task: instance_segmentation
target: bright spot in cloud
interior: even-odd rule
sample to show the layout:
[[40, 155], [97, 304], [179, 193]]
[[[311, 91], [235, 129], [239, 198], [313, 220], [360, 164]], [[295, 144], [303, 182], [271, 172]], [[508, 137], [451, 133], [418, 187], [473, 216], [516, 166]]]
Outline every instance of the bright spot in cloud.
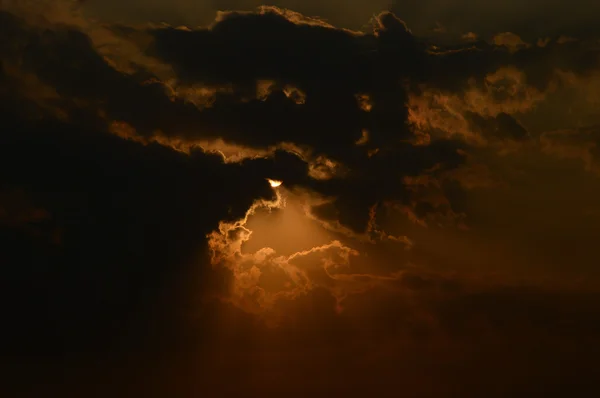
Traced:
[[282, 181], [277, 180], [267, 179], [271, 186], [271, 187], [276, 188], [282, 185]]

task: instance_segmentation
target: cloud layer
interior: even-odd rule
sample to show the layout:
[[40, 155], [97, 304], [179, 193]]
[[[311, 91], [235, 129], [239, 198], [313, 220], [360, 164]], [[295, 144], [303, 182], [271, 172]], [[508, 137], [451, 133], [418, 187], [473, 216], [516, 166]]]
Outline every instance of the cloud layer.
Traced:
[[[598, 346], [598, 280], [595, 241], [600, 231], [598, 37], [541, 37], [539, 42], [507, 32], [478, 42], [474, 33], [462, 45], [422, 38], [391, 12], [379, 13], [361, 31], [338, 28], [321, 19], [266, 5], [251, 11], [224, 11], [207, 27], [141, 26], [85, 18], [72, 3], [53, 3], [43, 15], [28, 2], [14, 2], [0, 10], [0, 210], [2, 343], [16, 396], [50, 394], [131, 396], [145, 391], [174, 396], [240, 394], [339, 394], [343, 392], [416, 396], [581, 396], [595, 376], [591, 354]], [[98, 386], [104, 377], [116, 378], [110, 386]]]

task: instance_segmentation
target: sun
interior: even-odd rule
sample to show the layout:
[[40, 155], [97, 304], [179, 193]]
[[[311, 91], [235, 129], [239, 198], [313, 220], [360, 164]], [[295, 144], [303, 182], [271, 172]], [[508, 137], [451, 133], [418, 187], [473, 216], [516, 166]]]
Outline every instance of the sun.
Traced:
[[282, 185], [282, 181], [270, 179], [267, 179], [267, 180], [271, 186], [271, 187], [276, 188]]

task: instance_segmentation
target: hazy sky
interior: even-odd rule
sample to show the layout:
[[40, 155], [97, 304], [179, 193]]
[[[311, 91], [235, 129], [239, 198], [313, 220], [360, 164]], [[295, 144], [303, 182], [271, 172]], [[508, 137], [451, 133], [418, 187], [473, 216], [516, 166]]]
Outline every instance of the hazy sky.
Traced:
[[264, 4], [288, 8], [312, 16], [319, 16], [337, 25], [355, 29], [363, 27], [373, 15], [385, 10], [393, 10], [414, 31], [419, 34], [430, 34], [439, 23], [451, 32], [458, 33], [474, 32], [483, 35], [487, 35], [507, 31], [511, 31], [536, 38], [548, 35], [571, 34], [581, 34], [586, 31], [598, 29], [595, 22], [600, 15], [600, 4], [584, 0], [538, 0], [524, 1], [512, 0], [492, 2], [484, 2], [476, 0], [413, 0], [395, 1], [373, 0], [355, 0], [350, 2], [343, 0], [282, 0], [267, 2], [256, 0], [220, 0], [206, 1], [184, 0], [132, 0], [125, 2], [114, 0], [99, 1], [88, 0], [85, 8], [93, 15], [98, 15], [109, 19], [145, 21], [163, 21], [175, 24], [203, 25], [212, 21], [216, 10], [252, 10]]

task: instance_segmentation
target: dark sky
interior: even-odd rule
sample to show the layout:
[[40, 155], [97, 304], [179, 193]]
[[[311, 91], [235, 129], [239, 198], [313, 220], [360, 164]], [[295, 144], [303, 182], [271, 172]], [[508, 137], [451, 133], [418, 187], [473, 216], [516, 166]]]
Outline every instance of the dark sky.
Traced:
[[594, 7], [572, 2], [428, 2], [393, 4], [370, 2], [281, 2], [264, 8], [252, 1], [207, 2], [171, 1], [88, 2], [19, 0], [0, 3], [0, 393], [4, 397], [330, 397], [591, 397], [598, 388], [600, 341], [600, 272], [597, 240], [600, 235], [600, 39], [593, 21]]
[[416, 34], [423, 35], [431, 34], [438, 24], [445, 27], [448, 33], [460, 33], [473, 32], [486, 36], [501, 32], [509, 31], [532, 37], [563, 34], [582, 35], [591, 31], [598, 32], [595, 22], [600, 15], [600, 7], [598, 3], [585, 0], [538, 0], [524, 1], [512, 0], [492, 2], [484, 2], [476, 0], [355, 0], [351, 2], [340, 0], [277, 0], [269, 2], [263, 2], [259, 0], [212, 0], [208, 1], [190, 0], [130, 0], [126, 2], [114, 0], [99, 1], [89, 0], [86, 4], [86, 9], [90, 16], [98, 16], [115, 20], [145, 22], [150, 20], [178, 24], [205, 25], [211, 23], [217, 10], [253, 10], [262, 5], [271, 5], [294, 10], [310, 16], [320, 16], [335, 25], [353, 29], [359, 29], [365, 26], [372, 17], [382, 11], [393, 10]]

